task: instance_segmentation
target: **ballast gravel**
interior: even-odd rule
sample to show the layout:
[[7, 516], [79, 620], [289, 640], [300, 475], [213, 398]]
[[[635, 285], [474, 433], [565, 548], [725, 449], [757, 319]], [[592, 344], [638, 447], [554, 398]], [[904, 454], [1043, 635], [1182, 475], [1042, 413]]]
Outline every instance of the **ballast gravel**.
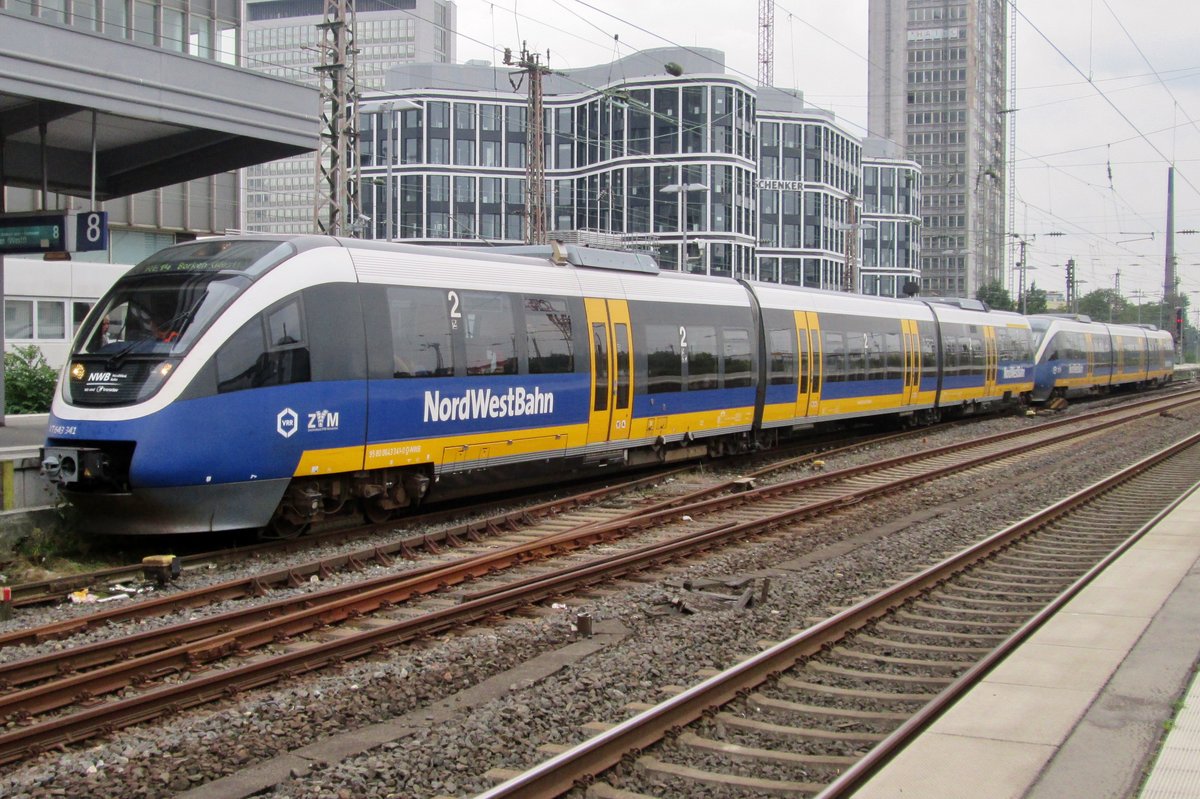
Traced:
[[[175, 795], [329, 737], [401, 718], [417, 718], [433, 704], [576, 640], [573, 622], [577, 613], [588, 613], [596, 624], [619, 624], [625, 637], [532, 684], [516, 682], [499, 697], [461, 708], [449, 721], [411, 725], [401, 737], [341, 761], [317, 762], [255, 795], [273, 797], [406, 797], [471, 796], [493, 785], [499, 769], [523, 770], [547, 758], [541, 745], [572, 745], [588, 738], [587, 722], [616, 722], [636, 713], [629, 704], [660, 702], [668, 687], [694, 684], [701, 669], [721, 669], [873, 592], [1194, 431], [1200, 412], [1189, 409], [1118, 427], [1083, 444], [1050, 447], [1006, 464], [939, 481], [806, 523], [795, 530], [712, 552], [652, 581], [622, 582], [590, 595], [499, 623], [406, 646], [125, 731], [2, 769], [0, 795], [14, 799], [55, 796], [150, 799]], [[742, 610], [700, 604], [698, 613], [678, 613], [679, 585], [685, 579], [768, 578], [767, 599]], [[1038, 423], [1037, 419], [1011, 417], [987, 420], [827, 460], [829, 470]], [[74, 646], [99, 633], [1, 654], [2, 658], [27, 657], [47, 646]], [[213, 579], [233, 579], [237, 570], [223, 567]], [[246, 573], [283, 564], [255, 563]]]

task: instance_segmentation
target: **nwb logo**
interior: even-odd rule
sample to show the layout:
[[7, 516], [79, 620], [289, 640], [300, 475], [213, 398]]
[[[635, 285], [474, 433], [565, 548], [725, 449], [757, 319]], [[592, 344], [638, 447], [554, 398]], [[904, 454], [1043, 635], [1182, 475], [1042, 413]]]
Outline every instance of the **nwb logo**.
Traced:
[[320, 410], [308, 414], [307, 428], [309, 432], [336, 430], [339, 425], [339, 413], [326, 410]]

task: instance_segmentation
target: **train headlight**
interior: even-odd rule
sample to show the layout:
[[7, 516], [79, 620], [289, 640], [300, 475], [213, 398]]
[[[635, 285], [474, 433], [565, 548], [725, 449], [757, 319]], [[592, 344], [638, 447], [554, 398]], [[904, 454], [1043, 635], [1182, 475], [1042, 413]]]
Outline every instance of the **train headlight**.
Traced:
[[176, 362], [172, 361], [164, 361], [155, 365], [148, 373], [145, 380], [138, 393], [138, 402], [151, 396], [162, 386], [174, 369]]
[[70, 369], [70, 375], [72, 379], [79, 381], [83, 380], [86, 376], [86, 367], [80, 363], [73, 363]]

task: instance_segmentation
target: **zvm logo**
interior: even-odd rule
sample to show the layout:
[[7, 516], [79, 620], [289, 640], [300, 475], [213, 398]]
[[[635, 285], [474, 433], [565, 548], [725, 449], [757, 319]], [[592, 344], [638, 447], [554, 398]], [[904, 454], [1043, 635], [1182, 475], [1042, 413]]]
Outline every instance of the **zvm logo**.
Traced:
[[307, 430], [310, 432], [325, 431], [336, 431], [339, 426], [339, 412], [325, 410], [321, 410], [316, 412], [308, 413], [308, 417]]
[[277, 432], [285, 438], [289, 438], [297, 432], [299, 423], [299, 418], [297, 413], [291, 408], [284, 408], [277, 416]]

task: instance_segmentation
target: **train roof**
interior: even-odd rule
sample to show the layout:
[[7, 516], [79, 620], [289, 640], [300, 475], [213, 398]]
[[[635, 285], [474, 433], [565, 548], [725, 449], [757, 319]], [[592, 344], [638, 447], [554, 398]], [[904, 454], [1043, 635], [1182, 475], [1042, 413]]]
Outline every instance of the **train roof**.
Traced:
[[1144, 324], [1111, 323], [1094, 320], [1088, 315], [1080, 314], [1038, 314], [1030, 317], [1030, 322], [1036, 331], [1048, 333], [1063, 330], [1079, 332], [1094, 332], [1099, 328], [1111, 335], [1122, 335], [1158, 339], [1171, 338], [1171, 334], [1154, 325]]

